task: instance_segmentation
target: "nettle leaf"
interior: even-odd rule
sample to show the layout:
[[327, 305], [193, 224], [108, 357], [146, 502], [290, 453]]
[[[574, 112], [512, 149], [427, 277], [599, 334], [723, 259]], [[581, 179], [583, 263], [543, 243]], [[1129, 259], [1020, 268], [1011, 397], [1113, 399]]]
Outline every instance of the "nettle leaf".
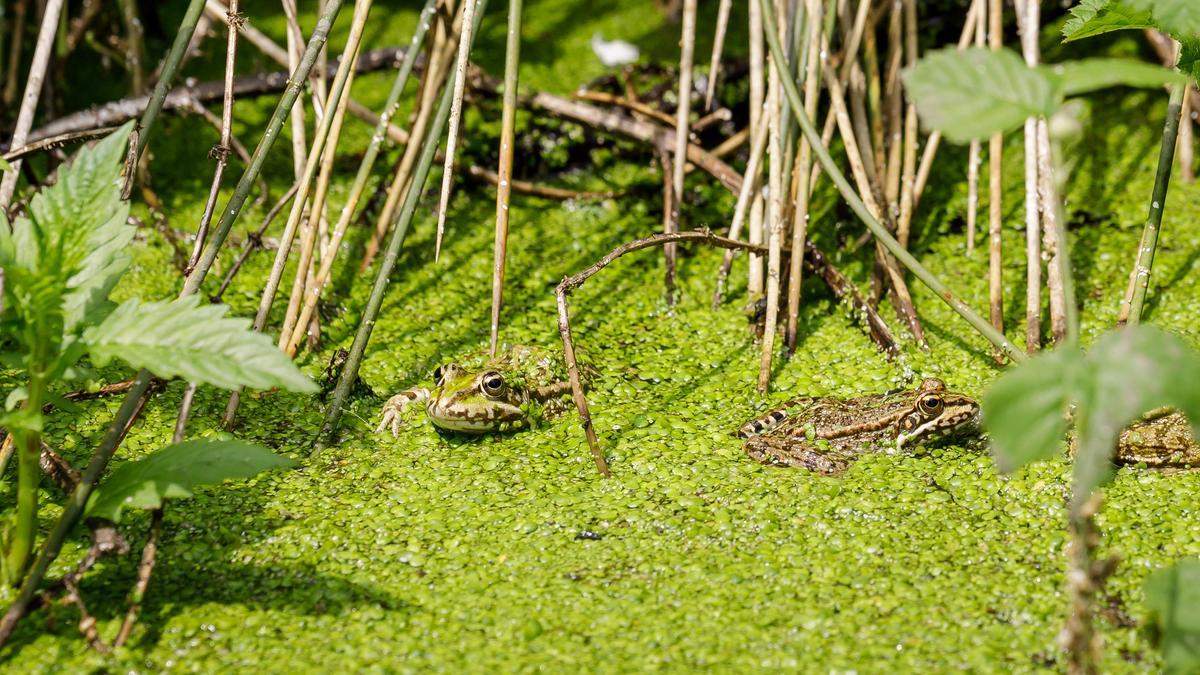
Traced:
[[1056, 456], [1061, 450], [1066, 427], [1067, 408], [1075, 399], [1079, 381], [1084, 375], [1084, 354], [1076, 347], [1064, 346], [1035, 357], [1003, 374], [986, 392], [982, 401], [983, 424], [991, 439], [991, 448], [1001, 469], [1011, 471], [1027, 463]]
[[1121, 430], [1147, 411], [1166, 406], [1177, 408], [1193, 422], [1193, 433], [1200, 439], [1200, 355], [1178, 338], [1151, 326], [1137, 325], [1108, 333], [1099, 340], [1088, 354], [1088, 391], [1083, 393], [1087, 400], [1087, 412], [1078, 420], [1077, 429], [1079, 441], [1076, 466], [1077, 492], [1090, 491], [1106, 481], [1111, 465], [1111, 458]]
[[939, 130], [950, 140], [961, 143], [1018, 127], [1030, 116], [1051, 116], [1062, 100], [1061, 81], [1041, 69], [1030, 69], [1015, 52], [1006, 49], [995, 52], [979, 48], [973, 48], [960, 52], [952, 47], [930, 53], [905, 72], [905, 85], [916, 105], [921, 118], [928, 127]]
[[1158, 638], [1168, 673], [1193, 672], [1200, 668], [1200, 559], [1185, 559], [1170, 568], [1156, 571], [1147, 578], [1144, 585], [1147, 606], [1151, 610], [1158, 632]]
[[42, 273], [67, 278], [75, 274], [92, 249], [94, 234], [105, 227], [122, 207], [120, 174], [127, 139], [132, 126], [132, 121], [92, 146], [82, 148], [68, 165], [59, 169], [56, 184], [38, 192], [30, 202], [29, 213], [37, 240]]
[[1134, 10], [1147, 11], [1151, 12], [1154, 24], [1159, 28], [1177, 38], [1193, 36], [1200, 34], [1200, 3], [1195, 0], [1125, 0], [1125, 4]]
[[243, 386], [260, 389], [276, 387], [299, 392], [314, 392], [317, 388], [267, 336], [251, 329], [250, 319], [224, 317], [228, 307], [224, 305], [200, 304], [199, 296], [191, 295], [171, 301], [142, 303], [135, 299], [121, 304], [98, 325], [87, 329], [83, 335], [93, 361], [100, 367], [118, 358], [136, 368], [145, 368], [163, 378], [179, 376], [189, 381], [231, 389]]
[[1082, 0], [1069, 10], [1071, 17], [1064, 24], [1062, 31], [1065, 43], [1118, 30], [1129, 29], [1141, 29], [1155, 27], [1149, 10], [1136, 10], [1120, 3], [1109, 0]]
[[125, 508], [150, 509], [161, 508], [164, 499], [190, 498], [194, 486], [220, 483], [226, 480], [251, 477], [265, 470], [296, 466], [292, 460], [275, 454], [264, 448], [236, 441], [193, 440], [169, 446], [143, 459], [123, 464], [98, 486], [88, 501], [86, 515], [120, 522]]
[[1156, 64], [1131, 59], [1111, 58], [1097, 58], [1060, 63], [1048, 67], [1052, 73], [1061, 78], [1061, 89], [1066, 97], [1115, 86], [1127, 86], [1145, 88], [1157, 88], [1166, 84], [1186, 82], [1186, 77], [1179, 73]]
[[115, 306], [108, 299], [114, 287], [127, 270], [132, 259], [126, 249], [134, 236], [136, 228], [128, 224], [129, 204], [123, 201], [108, 220], [94, 231], [89, 238], [90, 251], [82, 261], [79, 271], [67, 280], [67, 292], [64, 298], [64, 330], [70, 334], [80, 327], [99, 323]]

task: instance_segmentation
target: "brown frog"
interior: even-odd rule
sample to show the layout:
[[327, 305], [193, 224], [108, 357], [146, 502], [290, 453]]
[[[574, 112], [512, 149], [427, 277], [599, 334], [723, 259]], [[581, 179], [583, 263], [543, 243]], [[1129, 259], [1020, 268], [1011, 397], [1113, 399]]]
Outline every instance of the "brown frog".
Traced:
[[[861, 453], [882, 449], [894, 451], [954, 436], [970, 436], [978, 433], [980, 413], [978, 402], [969, 396], [949, 391], [941, 380], [931, 378], [924, 381], [918, 389], [846, 398], [801, 396], [743, 425], [737, 435], [745, 440], [744, 449], [752, 458], [764, 463], [803, 468], [827, 475], [843, 472]], [[1188, 420], [1182, 415], [1169, 409], [1161, 409], [1148, 414], [1122, 431], [1114, 461], [1119, 464], [1175, 469], [1200, 467], [1200, 444], [1194, 440]]]

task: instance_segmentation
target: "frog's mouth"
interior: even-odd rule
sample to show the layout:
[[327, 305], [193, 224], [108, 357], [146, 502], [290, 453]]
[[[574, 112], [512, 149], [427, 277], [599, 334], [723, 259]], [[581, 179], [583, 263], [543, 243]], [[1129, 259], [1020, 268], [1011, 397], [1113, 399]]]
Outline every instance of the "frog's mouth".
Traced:
[[508, 426], [524, 420], [526, 415], [519, 407], [494, 400], [487, 408], [477, 409], [438, 410], [434, 409], [428, 411], [433, 424], [441, 429], [466, 433], [484, 433], [503, 430]]

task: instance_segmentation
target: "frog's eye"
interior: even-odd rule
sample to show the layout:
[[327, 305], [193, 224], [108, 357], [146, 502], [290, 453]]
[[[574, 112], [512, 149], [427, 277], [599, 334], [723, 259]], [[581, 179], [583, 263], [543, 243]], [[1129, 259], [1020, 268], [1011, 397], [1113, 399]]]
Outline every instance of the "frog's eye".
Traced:
[[921, 397], [918, 402], [918, 406], [923, 414], [934, 415], [939, 414], [942, 410], [944, 405], [942, 397], [936, 394], [930, 394]]
[[441, 384], [443, 376], [446, 370], [446, 366], [438, 366], [433, 372], [433, 378], [436, 383]]
[[484, 375], [481, 382], [484, 392], [490, 395], [498, 395], [503, 391], [504, 385], [504, 381], [498, 373], [490, 372]]

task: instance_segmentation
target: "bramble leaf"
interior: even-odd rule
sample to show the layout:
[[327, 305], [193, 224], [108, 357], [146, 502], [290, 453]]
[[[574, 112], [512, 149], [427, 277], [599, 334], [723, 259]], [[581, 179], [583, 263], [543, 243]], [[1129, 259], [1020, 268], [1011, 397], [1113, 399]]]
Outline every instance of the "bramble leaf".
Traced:
[[1177, 38], [1193, 37], [1200, 34], [1200, 3], [1195, 0], [1124, 0], [1125, 4], [1134, 10], [1149, 11], [1152, 15], [1154, 24], [1160, 29]]
[[1118, 30], [1129, 29], [1141, 29], [1155, 27], [1148, 10], [1136, 10], [1117, 2], [1109, 0], [1082, 0], [1069, 10], [1072, 16], [1064, 23], [1062, 31], [1065, 43]]
[[1095, 58], [1050, 65], [1049, 69], [1062, 80], [1061, 89], [1066, 97], [1115, 86], [1127, 86], [1145, 88], [1155, 88], [1175, 82], [1182, 83], [1187, 79], [1179, 73], [1156, 64], [1131, 59], [1113, 58]]
[[164, 499], [190, 498], [194, 485], [215, 484], [232, 479], [247, 478], [269, 469], [293, 467], [295, 463], [264, 448], [236, 441], [194, 440], [168, 446], [142, 459], [121, 465], [97, 487], [88, 502], [86, 515], [120, 522], [124, 508], [154, 509], [161, 507]]
[[1066, 417], [1068, 406], [1075, 400], [1079, 380], [1085, 376], [1084, 355], [1077, 347], [1064, 346], [1035, 357], [1003, 374], [986, 392], [982, 402], [983, 424], [991, 439], [991, 449], [1001, 470], [1010, 471], [1030, 462], [1055, 456], [1061, 451], [1067, 424]]
[[1051, 116], [1062, 100], [1061, 82], [1039, 69], [1029, 68], [1017, 54], [1010, 50], [992, 51], [974, 48], [960, 52], [952, 47], [930, 53], [905, 72], [905, 84], [920, 113], [920, 118], [928, 127], [939, 130], [950, 140], [960, 143], [1017, 128], [1030, 116]]
[[135, 299], [122, 303], [100, 324], [85, 330], [84, 339], [94, 362], [101, 367], [114, 359], [119, 359], [136, 368], [146, 368], [160, 377], [169, 378], [179, 376], [189, 381], [233, 389], [243, 386], [260, 389], [276, 387], [299, 392], [312, 392], [318, 389], [266, 335], [252, 330], [248, 319], [224, 317], [228, 307], [224, 305], [201, 304], [198, 296], [190, 295], [175, 300], [143, 303]]

